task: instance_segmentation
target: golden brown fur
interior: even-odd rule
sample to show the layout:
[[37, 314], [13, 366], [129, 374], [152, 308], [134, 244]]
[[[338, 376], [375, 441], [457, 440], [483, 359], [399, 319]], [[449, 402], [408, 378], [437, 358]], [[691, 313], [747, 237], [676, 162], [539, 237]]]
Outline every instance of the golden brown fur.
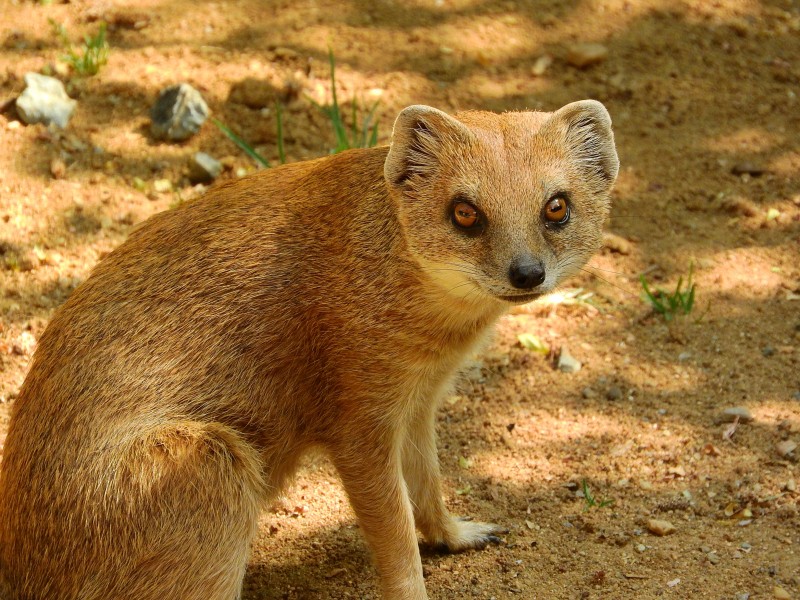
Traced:
[[[202, 199], [151, 218], [105, 259], [57, 312], [43, 335], [14, 409], [0, 476], [0, 594], [4, 600], [232, 599], [238, 596], [259, 509], [282, 488], [302, 453], [314, 445], [326, 449], [337, 468], [374, 556], [385, 599], [426, 599], [414, 524], [430, 542], [457, 551], [496, 541], [497, 526], [452, 518], [442, 502], [434, 433], [434, 411], [465, 358], [479, 346], [497, 317], [510, 305], [531, 298], [499, 299], [518, 290], [508, 284], [509, 265], [520, 255], [540, 257], [548, 277], [534, 292], [547, 292], [586, 261], [597, 246], [617, 165], [608, 115], [599, 103], [586, 101], [554, 113], [463, 113], [457, 120], [429, 107], [411, 106], [398, 116], [391, 148], [360, 150], [263, 172], [216, 187]], [[449, 207], [455, 194], [469, 195], [489, 221], [481, 237], [468, 237], [453, 227]], [[569, 227], [554, 233], [542, 226], [540, 209], [554, 189], [568, 192], [575, 217]]]

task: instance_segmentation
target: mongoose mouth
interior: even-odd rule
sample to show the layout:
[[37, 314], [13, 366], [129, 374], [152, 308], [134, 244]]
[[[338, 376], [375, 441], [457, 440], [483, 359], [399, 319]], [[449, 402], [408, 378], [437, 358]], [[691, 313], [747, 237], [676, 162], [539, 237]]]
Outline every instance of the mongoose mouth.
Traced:
[[539, 298], [544, 294], [541, 293], [527, 293], [529, 294], [506, 295], [502, 295], [496, 296], [505, 301], [510, 302], [516, 304], [522, 304], [527, 303]]

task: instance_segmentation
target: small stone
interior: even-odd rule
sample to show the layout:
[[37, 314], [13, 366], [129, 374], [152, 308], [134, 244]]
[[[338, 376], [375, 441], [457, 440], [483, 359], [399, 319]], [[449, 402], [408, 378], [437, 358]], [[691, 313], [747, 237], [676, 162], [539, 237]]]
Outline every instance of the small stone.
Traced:
[[61, 179], [65, 176], [67, 171], [67, 167], [64, 161], [61, 158], [57, 157], [51, 160], [50, 166], [50, 170], [51, 176], [55, 179]]
[[636, 547], [637, 552], [638, 552], [642, 553], [646, 551], [646, 546], [643, 544], [637, 544]]
[[62, 129], [66, 127], [76, 106], [77, 102], [68, 96], [60, 80], [33, 72], [29, 72], [24, 76], [26, 88], [16, 101], [17, 112], [22, 120], [28, 124], [42, 123], [46, 125], [54, 124]]
[[766, 172], [766, 168], [761, 165], [745, 161], [734, 165], [731, 170], [731, 173], [735, 175], [742, 175], [746, 174], [755, 177], [761, 176], [762, 174]]
[[718, 421], [722, 423], [735, 421], [738, 416], [739, 423], [746, 423], [751, 422], [753, 418], [749, 410], [745, 407], [738, 406], [740, 407], [732, 407], [724, 409], [718, 418]]
[[584, 68], [604, 61], [608, 55], [608, 50], [605, 46], [595, 43], [579, 43], [571, 46], [568, 49], [566, 60], [571, 65], [578, 68]]
[[786, 457], [789, 455], [797, 448], [798, 444], [792, 440], [785, 440], [776, 444], [776, 450], [781, 457]]
[[197, 133], [209, 114], [208, 106], [198, 91], [187, 83], [166, 87], [160, 94], [151, 111], [151, 129], [153, 136], [157, 139], [165, 139], [175, 141], [183, 141]]
[[569, 352], [566, 347], [562, 347], [558, 359], [557, 368], [564, 373], [574, 373], [579, 371], [582, 367], [582, 363], [573, 357]]
[[770, 357], [774, 355], [775, 351], [774, 347], [767, 345], [761, 349], [761, 352], [764, 357]]
[[197, 152], [194, 156], [190, 164], [189, 177], [190, 182], [194, 185], [199, 183], [206, 184], [213, 182], [219, 176], [223, 169], [222, 163], [206, 153], [202, 152]]
[[647, 523], [647, 529], [652, 533], [658, 536], [664, 536], [669, 535], [677, 531], [676, 527], [669, 521], [656, 519], [649, 519]]
[[582, 397], [585, 399], [591, 399], [595, 397], [596, 397], [596, 393], [592, 388], [587, 386], [583, 388], [582, 393]]
[[795, 492], [797, 489], [797, 485], [795, 480], [793, 479], [789, 479], [784, 486], [787, 491], [791, 492]]
[[691, 352], [683, 352], [678, 355], [678, 361], [683, 362], [691, 358], [692, 354]]
[[706, 558], [712, 565], [716, 565], [720, 562], [720, 558], [719, 557], [716, 553], [712, 552], [708, 553]]
[[549, 55], [545, 54], [537, 58], [531, 70], [531, 74], [535, 77], [539, 77], [545, 74], [548, 68], [552, 65], [553, 61], [553, 57]]
[[773, 589], [773, 597], [777, 599], [784, 600], [791, 600], [791, 595], [785, 589], [780, 586], [775, 586]]
[[750, 598], [750, 593], [741, 593], [736, 595], [736, 600], [749, 600]]
[[608, 390], [606, 396], [607, 400], [614, 401], [619, 400], [622, 396], [622, 390], [617, 386], [611, 386]]
[[632, 250], [632, 244], [626, 239], [618, 235], [611, 233], [605, 233], [603, 236], [603, 246], [612, 252], [624, 255], [629, 255]]
[[153, 191], [160, 193], [166, 193], [172, 191], [172, 182], [168, 179], [156, 179], [153, 183]]
[[36, 347], [36, 339], [30, 331], [23, 331], [16, 339], [12, 347], [12, 353], [23, 356], [28, 356], [32, 355]]

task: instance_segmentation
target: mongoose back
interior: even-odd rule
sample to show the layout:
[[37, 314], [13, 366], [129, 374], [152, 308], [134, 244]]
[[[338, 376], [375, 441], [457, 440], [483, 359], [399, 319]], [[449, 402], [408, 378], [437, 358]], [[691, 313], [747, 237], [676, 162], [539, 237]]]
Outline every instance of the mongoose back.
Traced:
[[427, 599], [415, 526], [428, 542], [456, 552], [498, 541], [499, 526], [452, 517], [442, 500], [434, 428], [436, 402], [447, 393], [462, 363], [482, 344], [496, 319], [508, 308], [547, 293], [586, 262], [599, 245], [618, 165], [609, 115], [600, 103], [589, 100], [570, 104], [555, 112], [461, 113], [453, 117], [427, 106], [409, 106], [397, 116], [390, 147], [358, 150], [266, 171], [212, 188], [202, 199], [150, 218], [99, 265], [54, 316], [40, 340], [27, 377], [15, 402], [0, 475], [0, 596], [5, 600], [223, 600], [238, 599], [260, 508], [281, 490], [307, 448], [323, 447], [337, 469], [374, 558], [384, 599]]

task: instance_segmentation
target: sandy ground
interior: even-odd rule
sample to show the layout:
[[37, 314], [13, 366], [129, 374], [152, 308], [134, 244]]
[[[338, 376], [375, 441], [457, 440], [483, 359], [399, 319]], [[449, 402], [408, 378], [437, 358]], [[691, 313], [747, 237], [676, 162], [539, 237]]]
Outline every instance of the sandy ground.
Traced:
[[[800, 533], [798, 465], [800, 421], [800, 4], [795, 0], [578, 0], [522, 2], [488, 0], [268, 1], [112, 0], [41, 3], [5, 0], [0, 6], [0, 438], [35, 345], [53, 311], [137, 222], [200, 193], [186, 180], [189, 158], [199, 149], [225, 160], [225, 179], [255, 168], [211, 123], [182, 145], [157, 142], [149, 134], [149, 109], [162, 87], [185, 80], [200, 89], [214, 114], [276, 160], [274, 101], [284, 101], [287, 154], [291, 161], [324, 155], [333, 144], [329, 126], [309, 99], [330, 98], [326, 50], [336, 53], [340, 100], [380, 101], [380, 143], [386, 143], [394, 115], [407, 104], [425, 103], [444, 109], [552, 109], [587, 96], [604, 102], [612, 115], [622, 167], [608, 229], [614, 236], [572, 287], [593, 293], [591, 302], [533, 305], [504, 318], [490, 347], [477, 360], [440, 413], [441, 454], [448, 504], [454, 512], [500, 523], [511, 531], [500, 546], [448, 557], [422, 550], [427, 585], [431, 598], [698, 598], [721, 599], [800, 598]], [[245, 583], [245, 599], [377, 597], [370, 557], [334, 471], [321, 456], [309, 460], [283, 501], [264, 513]], [[55, 67], [63, 51], [47, 20], [63, 23], [75, 41], [109, 22], [110, 62], [94, 78], [60, 74], [79, 105], [65, 133], [21, 124], [10, 101], [22, 92], [24, 73]], [[670, 290], [693, 263], [697, 298], [694, 312], [668, 325], [642, 302], [638, 274]], [[560, 373], [552, 358], [519, 346], [520, 333], [534, 333], [556, 352], [564, 346], [584, 365], [578, 373]], [[568, 61], [574, 43], [601, 43], [609, 53], [596, 64], [580, 69]], [[753, 419], [733, 427], [719, 419], [724, 408], [746, 407]], [[650, 519], [669, 520], [677, 531], [662, 538], [648, 529]], [[581, 493], [584, 480], [598, 504], [593, 507]]]

